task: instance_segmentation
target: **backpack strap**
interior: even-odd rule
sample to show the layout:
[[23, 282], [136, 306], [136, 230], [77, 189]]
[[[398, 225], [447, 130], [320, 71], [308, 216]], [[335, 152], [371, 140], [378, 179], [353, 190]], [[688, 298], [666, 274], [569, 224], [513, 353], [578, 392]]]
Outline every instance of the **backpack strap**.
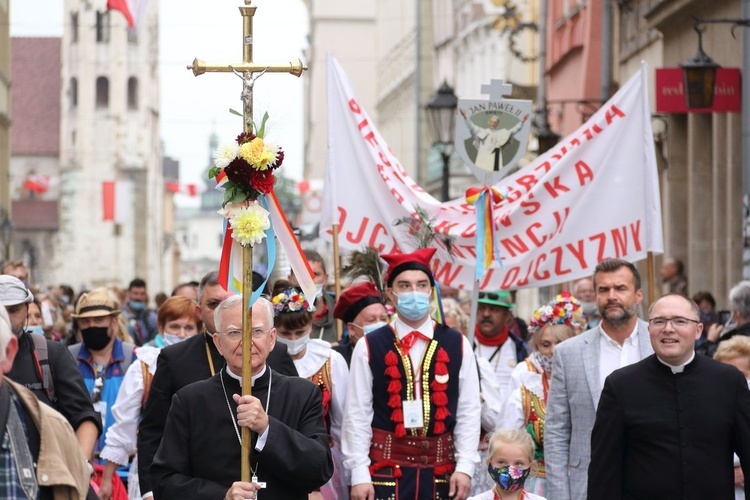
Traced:
[[51, 402], [54, 403], [56, 400], [54, 388], [54, 383], [51, 372], [51, 368], [49, 362], [49, 357], [47, 341], [46, 337], [36, 334], [26, 333], [31, 336], [34, 348], [32, 353], [36, 366], [38, 375], [41, 380], [41, 387], [46, 393]]

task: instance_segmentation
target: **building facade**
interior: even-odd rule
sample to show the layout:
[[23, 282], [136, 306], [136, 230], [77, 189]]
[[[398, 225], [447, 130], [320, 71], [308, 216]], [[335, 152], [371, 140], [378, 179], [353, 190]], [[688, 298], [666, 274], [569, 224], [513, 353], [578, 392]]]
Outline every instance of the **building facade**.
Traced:
[[164, 233], [162, 200], [164, 194], [159, 127], [158, 48], [158, 2], [143, 2], [144, 10], [135, 14], [136, 26], [128, 30], [125, 17], [118, 11], [107, 11], [103, 5], [81, 0], [66, 0], [64, 4], [64, 33], [62, 41], [62, 107], [60, 161], [60, 229], [56, 244], [57, 251], [55, 281], [69, 283], [75, 287], [126, 284], [136, 276], [145, 279], [152, 290], [167, 289], [172, 285], [164, 270], [171, 268], [171, 243]]
[[12, 253], [14, 259], [23, 261], [29, 271], [30, 282], [36, 285], [49, 283], [54, 273], [55, 239], [58, 228], [61, 89], [60, 85], [61, 63], [61, 38], [13, 37], [12, 42], [12, 110], [10, 178], [10, 198], [12, 202]]
[[9, 228], [11, 214], [10, 191], [10, 131], [11, 119], [10, 115], [11, 99], [10, 91], [11, 83], [11, 62], [10, 25], [10, 0], [0, 0], [0, 234], [1, 242], [0, 255], [5, 261], [11, 257], [9, 243], [3, 240], [10, 234], [3, 234], [3, 226]]

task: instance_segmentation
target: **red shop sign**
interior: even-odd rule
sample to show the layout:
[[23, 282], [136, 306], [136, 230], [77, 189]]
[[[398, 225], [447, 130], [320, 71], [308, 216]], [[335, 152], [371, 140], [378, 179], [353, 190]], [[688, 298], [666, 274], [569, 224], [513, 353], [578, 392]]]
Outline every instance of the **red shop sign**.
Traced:
[[739, 68], [717, 68], [713, 105], [709, 108], [687, 108], [686, 100], [684, 92], [684, 78], [682, 68], [662, 68], [656, 69], [656, 112], [661, 113], [688, 113], [741, 112], [741, 73]]

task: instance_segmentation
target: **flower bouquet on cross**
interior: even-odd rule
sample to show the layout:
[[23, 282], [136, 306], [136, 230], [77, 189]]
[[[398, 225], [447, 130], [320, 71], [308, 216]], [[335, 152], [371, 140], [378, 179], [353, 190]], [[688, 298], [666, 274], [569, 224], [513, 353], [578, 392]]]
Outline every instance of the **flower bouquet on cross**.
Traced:
[[244, 246], [261, 242], [266, 230], [270, 227], [269, 212], [258, 203], [258, 197], [272, 193], [275, 181], [273, 171], [280, 167], [285, 156], [281, 147], [265, 139], [265, 129], [269, 114], [265, 113], [259, 128], [252, 126], [253, 131], [240, 133], [234, 143], [221, 145], [214, 153], [214, 165], [209, 171], [209, 178], [216, 178], [218, 186], [225, 190], [222, 209], [218, 212], [230, 221], [233, 239]]

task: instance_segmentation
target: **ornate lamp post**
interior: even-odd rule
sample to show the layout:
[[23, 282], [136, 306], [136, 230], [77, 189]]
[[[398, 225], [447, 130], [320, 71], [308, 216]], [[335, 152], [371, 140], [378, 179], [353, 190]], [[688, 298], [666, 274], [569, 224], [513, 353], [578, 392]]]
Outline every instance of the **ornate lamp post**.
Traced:
[[453, 89], [445, 81], [425, 105], [425, 109], [434, 145], [439, 147], [443, 163], [441, 197], [443, 201], [449, 201], [450, 197], [449, 187], [450, 183], [450, 160], [453, 148], [457, 104], [458, 100]]
[[688, 108], [710, 108], [713, 103], [716, 79], [716, 70], [721, 66], [704, 52], [702, 44], [702, 35], [705, 30], [705, 24], [733, 24], [732, 31], [733, 37], [735, 27], [750, 27], [750, 19], [696, 19], [694, 23], [694, 28], [698, 35], [698, 51], [693, 57], [681, 65], [683, 69], [685, 89], [686, 103]]

